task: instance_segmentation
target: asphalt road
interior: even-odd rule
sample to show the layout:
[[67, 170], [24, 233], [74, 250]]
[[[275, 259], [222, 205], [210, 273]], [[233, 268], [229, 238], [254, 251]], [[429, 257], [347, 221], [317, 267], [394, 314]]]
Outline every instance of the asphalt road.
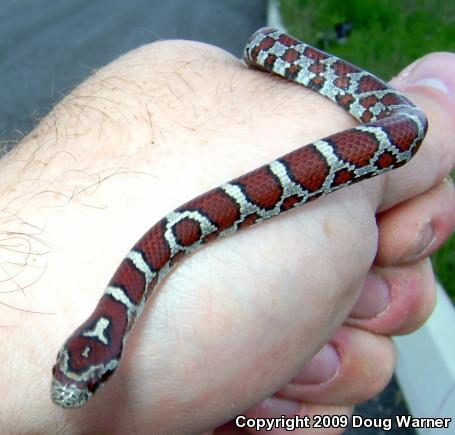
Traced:
[[[253, 31], [266, 24], [266, 2], [262, 0], [141, 0], [61, 0], [57, 2], [48, 0], [2, 0], [0, 8], [0, 156], [2, 142], [6, 149], [30, 131], [40, 118], [47, 114], [54, 104], [90, 74], [92, 70], [101, 67], [126, 52], [141, 45], [162, 39], [181, 38], [207, 42], [221, 47], [239, 56], [246, 41]], [[385, 417], [407, 412], [402, 398], [394, 380], [384, 393], [356, 409], [356, 414], [372, 417]], [[346, 432], [350, 434], [381, 434], [386, 432], [374, 429], [356, 429]], [[413, 434], [411, 430], [403, 430], [398, 433]]]

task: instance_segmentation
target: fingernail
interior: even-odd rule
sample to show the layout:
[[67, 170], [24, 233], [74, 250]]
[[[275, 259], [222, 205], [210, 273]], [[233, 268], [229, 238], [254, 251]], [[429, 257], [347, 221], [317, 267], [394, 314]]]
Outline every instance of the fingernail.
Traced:
[[340, 358], [338, 352], [332, 344], [326, 344], [306, 365], [298, 375], [291, 381], [292, 383], [311, 384], [318, 384], [326, 382], [333, 378], [338, 373], [340, 362]]
[[410, 262], [418, 260], [423, 256], [425, 252], [432, 243], [435, 237], [433, 227], [431, 223], [427, 223], [429, 224], [424, 225], [417, 235], [415, 241], [412, 246], [402, 257], [402, 261]]
[[404, 84], [424, 86], [430, 87], [438, 90], [448, 95], [455, 95], [455, 53], [441, 52], [428, 55], [410, 65], [391, 81], [400, 84]]
[[364, 319], [369, 318], [373, 318], [385, 310], [389, 303], [390, 297], [390, 291], [387, 282], [379, 275], [369, 271], [364, 283], [358, 299], [350, 313], [351, 317]]
[[248, 414], [257, 417], [280, 417], [284, 415], [288, 417], [298, 415], [301, 410], [302, 406], [300, 402], [295, 401], [277, 397], [271, 397], [264, 400], [257, 405], [251, 408]]

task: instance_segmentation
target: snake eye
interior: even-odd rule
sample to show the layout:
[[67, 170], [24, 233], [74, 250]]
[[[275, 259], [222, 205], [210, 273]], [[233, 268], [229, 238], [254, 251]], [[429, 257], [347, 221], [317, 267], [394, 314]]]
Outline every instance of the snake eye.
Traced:
[[91, 381], [87, 383], [87, 388], [90, 393], [94, 394], [97, 390], [101, 384], [99, 380], [95, 379], [92, 379]]
[[86, 386], [89, 391], [93, 394], [97, 391], [99, 387], [103, 385], [111, 376], [114, 372], [116, 370], [107, 370], [106, 372], [102, 374], [99, 378], [93, 378], [88, 382]]
[[114, 372], [116, 370], [112, 369], [114, 370], [108, 370], [101, 376], [100, 381], [99, 383], [102, 384], [108, 380]]

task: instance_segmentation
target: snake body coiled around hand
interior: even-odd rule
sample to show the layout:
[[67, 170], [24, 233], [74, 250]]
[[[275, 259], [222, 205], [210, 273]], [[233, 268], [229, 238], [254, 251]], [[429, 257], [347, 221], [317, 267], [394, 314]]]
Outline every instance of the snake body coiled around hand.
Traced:
[[426, 133], [427, 121], [423, 113], [400, 93], [369, 73], [342, 60], [299, 41], [275, 29], [263, 28], [254, 33], [244, 50], [244, 61], [249, 65], [285, 78], [318, 92], [343, 108], [361, 123], [358, 127], [337, 133], [295, 150], [263, 166], [209, 191], [190, 201], [170, 213], [150, 228], [128, 253], [117, 269], [91, 316], [69, 337], [60, 350], [53, 371], [51, 397], [54, 403], [65, 408], [74, 408], [83, 405], [110, 376], [118, 366], [127, 335], [141, 312], [148, 298], [179, 258], [209, 241], [257, 223], [343, 187], [401, 166], [415, 154]]

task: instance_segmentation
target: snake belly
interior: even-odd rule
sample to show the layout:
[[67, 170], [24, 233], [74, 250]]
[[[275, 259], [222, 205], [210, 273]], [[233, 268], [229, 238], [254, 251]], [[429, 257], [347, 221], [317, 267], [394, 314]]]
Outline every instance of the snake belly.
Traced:
[[112, 374], [118, 366], [127, 335], [141, 312], [149, 296], [179, 258], [211, 240], [229, 234], [267, 219], [338, 189], [404, 165], [416, 153], [426, 133], [427, 121], [424, 114], [399, 92], [371, 74], [345, 61], [303, 43], [273, 28], [263, 28], [254, 33], [245, 47], [244, 60], [247, 65], [285, 78], [320, 93], [342, 107], [360, 122], [359, 126], [329, 136], [295, 150], [263, 166], [209, 191], [188, 202], [170, 213], [150, 228], [128, 253], [117, 269], [92, 314], [65, 342], [58, 354], [51, 385], [51, 397], [54, 403], [67, 409], [82, 406]]

